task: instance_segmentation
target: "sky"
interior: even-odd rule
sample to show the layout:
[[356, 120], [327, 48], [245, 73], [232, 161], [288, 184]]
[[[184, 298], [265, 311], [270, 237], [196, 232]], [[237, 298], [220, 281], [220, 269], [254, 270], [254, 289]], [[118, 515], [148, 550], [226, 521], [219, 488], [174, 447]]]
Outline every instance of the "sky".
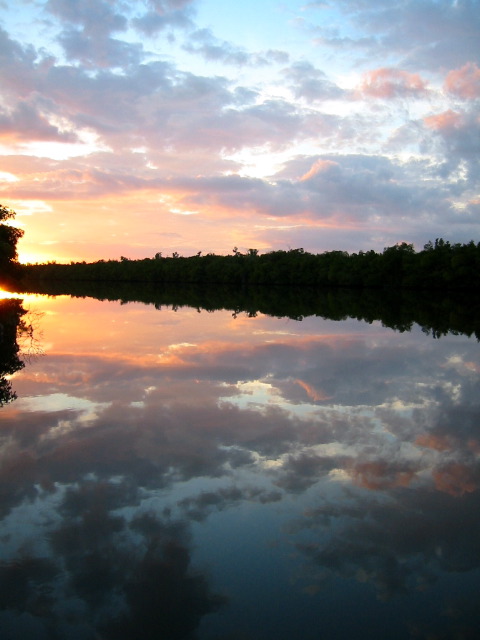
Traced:
[[343, 0], [316, 2], [305, 0], [245, 0], [240, 3], [197, 0], [0, 0], [0, 202], [18, 212], [14, 224], [26, 232], [18, 247], [20, 262], [69, 261], [152, 257], [157, 254], [227, 253], [255, 248], [261, 252], [301, 248], [311, 252], [377, 250], [405, 241], [419, 249], [438, 236], [453, 242], [480, 241], [480, 0]]

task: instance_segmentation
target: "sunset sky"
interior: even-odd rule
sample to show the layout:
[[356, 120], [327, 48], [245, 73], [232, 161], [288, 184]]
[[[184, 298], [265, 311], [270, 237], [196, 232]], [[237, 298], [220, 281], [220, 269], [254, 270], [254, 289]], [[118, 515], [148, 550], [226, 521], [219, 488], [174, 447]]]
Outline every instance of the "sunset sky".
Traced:
[[18, 248], [21, 262], [153, 257], [157, 254], [231, 253], [234, 247], [264, 251], [302, 247], [310, 252], [378, 250], [406, 240], [418, 248], [440, 236], [453, 242], [480, 241], [480, 0], [343, 0], [316, 2], [297, 0], [245, 0], [237, 3], [201, 0], [0, 0], [0, 202], [18, 212], [14, 224], [26, 230]]

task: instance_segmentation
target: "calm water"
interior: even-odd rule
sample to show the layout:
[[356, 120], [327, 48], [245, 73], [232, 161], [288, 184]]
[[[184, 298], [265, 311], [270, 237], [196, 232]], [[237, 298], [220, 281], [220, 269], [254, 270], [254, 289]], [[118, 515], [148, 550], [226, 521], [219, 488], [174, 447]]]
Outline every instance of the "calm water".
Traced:
[[477, 341], [458, 334], [435, 340], [416, 327], [406, 334], [354, 320], [336, 322], [310, 316], [302, 321], [198, 311], [57, 297], [26, 296], [23, 303], [34, 326], [33, 338], [22, 337], [25, 365], [9, 381], [18, 398], [0, 408], [1, 447], [0, 458], [0, 639], [109, 639], [290, 640], [294, 639], [477, 638], [480, 625], [480, 349]]

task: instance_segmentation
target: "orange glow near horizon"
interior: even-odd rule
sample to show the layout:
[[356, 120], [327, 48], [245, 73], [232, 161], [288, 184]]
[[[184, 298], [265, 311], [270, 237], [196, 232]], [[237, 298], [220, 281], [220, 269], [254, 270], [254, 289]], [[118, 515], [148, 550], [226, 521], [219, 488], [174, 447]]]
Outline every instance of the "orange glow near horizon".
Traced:
[[0, 288], [0, 301], [5, 299], [18, 298], [24, 298], [21, 294], [9, 292]]
[[33, 253], [20, 251], [18, 253], [18, 262], [23, 265], [32, 264], [41, 264], [46, 263], [51, 261], [60, 262], [65, 261], [60, 254], [57, 255], [37, 253]]
[[[185, 193], [172, 193], [167, 196], [157, 193], [141, 192], [90, 200], [54, 201], [51, 206], [39, 206], [38, 211], [25, 210], [20, 202], [11, 201], [6, 204], [17, 212], [16, 224], [26, 232], [18, 244], [19, 262], [32, 264], [53, 261], [65, 263], [83, 261], [89, 262], [104, 259], [118, 259], [123, 255], [131, 259], [153, 257], [159, 250], [165, 257], [176, 251], [185, 256], [211, 252], [223, 255], [231, 253], [233, 247], [237, 246], [243, 251], [253, 247], [262, 250], [270, 249], [269, 243], [257, 239], [255, 234], [262, 233], [262, 226], [252, 224], [249, 212], [235, 211], [235, 223], [229, 224], [233, 212], [216, 203], [195, 207]], [[282, 229], [285, 225], [283, 220], [270, 221], [265, 229]], [[184, 213], [195, 208], [197, 213], [190, 215]]]
[[[144, 30], [133, 14], [143, 15], [145, 2], [130, 3], [105, 3], [125, 30], [95, 19], [96, 4], [40, 2], [44, 31], [20, 28], [37, 18], [28, 2], [19, 14], [13, 3], [1, 3], [3, 37], [8, 41], [0, 71], [4, 108], [0, 137], [0, 202], [18, 212], [15, 224], [26, 233], [17, 246], [21, 264], [87, 262], [125, 257], [133, 260], [162, 255], [231, 254], [233, 248], [266, 252], [302, 247], [308, 253], [378, 251], [402, 241], [421, 247], [443, 234], [450, 242], [468, 242], [480, 234], [480, 223], [476, 213], [475, 148], [465, 140], [475, 140], [480, 126], [476, 105], [480, 92], [480, 70], [473, 45], [457, 42], [461, 26], [472, 30], [470, 11], [454, 2], [455, 28], [444, 40], [435, 30], [418, 31], [407, 69], [401, 42], [409, 41], [408, 29], [418, 21], [416, 2], [405, 5], [404, 38], [390, 38], [390, 27], [377, 18], [375, 5], [358, 7], [358, 16], [317, 3], [293, 3], [288, 11], [267, 12], [247, 3], [235, 13], [250, 25], [268, 19], [269, 29], [261, 29], [253, 51], [247, 41], [238, 49], [217, 0], [184, 21], [177, 18], [194, 0], [166, 3], [164, 22], [176, 30], [174, 47], [167, 28]], [[334, 39], [313, 37], [326, 15], [345, 46], [340, 57]], [[199, 42], [192, 46], [191, 33], [208, 34], [216, 42], [214, 61]], [[429, 3], [432, 24], [440, 25], [446, 20], [441, 3]], [[368, 56], [347, 34], [354, 33], [372, 49]], [[64, 36], [78, 26], [78, 43]], [[96, 20], [97, 36], [90, 41], [91, 19]]]

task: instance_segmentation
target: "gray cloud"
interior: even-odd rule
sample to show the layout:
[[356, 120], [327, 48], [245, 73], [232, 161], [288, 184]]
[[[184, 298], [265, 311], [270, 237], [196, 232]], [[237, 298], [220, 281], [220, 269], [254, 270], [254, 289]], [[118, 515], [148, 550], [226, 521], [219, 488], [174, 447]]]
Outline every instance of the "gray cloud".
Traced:
[[[274, 458], [285, 456], [285, 462], [273, 473], [276, 484], [290, 491], [302, 491], [337, 467], [347, 470], [361, 484], [382, 488], [413, 480], [415, 473], [432, 465], [438, 475], [437, 484], [441, 490], [461, 491], [462, 481], [467, 488], [479, 484], [473, 471], [475, 446], [480, 446], [478, 430], [478, 382], [465, 366], [444, 366], [450, 350], [448, 342], [434, 350], [426, 344], [419, 348], [415, 341], [405, 348], [380, 344], [373, 348], [361, 339], [318, 341], [311, 339], [297, 344], [282, 343], [222, 349], [212, 353], [189, 348], [177, 354], [176, 364], [167, 366], [135, 366], [127, 361], [86, 357], [75, 357], [73, 369], [69, 357], [48, 357], [42, 361], [45, 383], [35, 383], [35, 393], [58, 394], [62, 397], [82, 397], [84, 409], [71, 410], [14, 412], [3, 427], [4, 436], [14, 437], [16, 445], [9, 452], [11, 463], [2, 470], [3, 510], [27, 495], [35, 495], [35, 486], [53, 487], [55, 482], [69, 482], [92, 473], [103, 478], [128, 474], [134, 486], [157, 488], [194, 477], [229, 477], [232, 469], [254, 465], [253, 453]], [[236, 386], [247, 381], [264, 381], [283, 402], [258, 405]], [[342, 451], [327, 457], [308, 448], [333, 443], [356, 449], [356, 459]], [[426, 454], [422, 463], [402, 458], [400, 442], [420, 447]], [[30, 386], [28, 381], [16, 384], [19, 410]], [[412, 419], [405, 419], [395, 406], [398, 402], [415, 407]], [[396, 438], [388, 447], [383, 434], [373, 427], [377, 420]], [[308, 419], [297, 417], [295, 407], [309, 406]], [[457, 350], [460, 363], [472, 356]], [[458, 400], [452, 401], [451, 388], [459, 390]], [[432, 368], [438, 371], [434, 383], [430, 383]], [[418, 354], [425, 350], [425, 366]], [[17, 491], [9, 491], [14, 482]]]
[[472, 510], [477, 508], [478, 492], [459, 502], [445, 494], [419, 490], [412, 492], [398, 489], [391, 504], [370, 497], [360, 498], [351, 509], [343, 505], [339, 510], [334, 504], [327, 504], [309, 512], [305, 526], [316, 531], [320, 538], [321, 532], [335, 527], [336, 533], [315, 543], [297, 546], [318, 567], [344, 577], [355, 577], [372, 582], [383, 599], [390, 599], [401, 594], [405, 595], [422, 585], [426, 586], [436, 582], [444, 572], [456, 572], [468, 568], [478, 567], [479, 553], [475, 532], [464, 523], [473, 523]]
[[345, 92], [333, 83], [323, 71], [316, 69], [309, 61], [301, 61], [295, 63], [290, 67], [284, 70], [284, 75], [290, 83], [295, 96], [298, 98], [304, 98], [309, 101], [339, 99], [345, 97]]
[[281, 492], [277, 490], [265, 490], [254, 487], [246, 487], [241, 489], [235, 486], [225, 488], [221, 488], [216, 491], [204, 492], [194, 497], [188, 497], [178, 501], [177, 505], [189, 520], [204, 521], [212, 512], [224, 510], [242, 501], [257, 502], [264, 504], [281, 500], [282, 496]]
[[447, 0], [424, 0], [420, 2], [413, 0], [405, 0], [394, 5], [383, 1], [344, 0], [335, 4], [362, 34], [356, 37], [348, 36], [327, 29], [317, 28], [323, 45], [330, 45], [337, 49], [363, 49], [365, 53], [364, 64], [370, 59], [380, 59], [386, 54], [391, 55], [393, 51], [401, 60], [400, 67], [438, 71], [460, 66], [479, 57], [477, 44], [480, 22], [477, 3], [472, 1], [454, 3]]
[[[394, 220], [400, 218], [414, 220], [423, 215], [433, 215], [446, 218], [451, 212], [447, 189], [440, 182], [434, 185], [418, 183], [418, 164], [398, 166], [385, 157], [343, 156], [331, 156], [299, 158], [287, 164], [275, 181], [271, 181], [235, 176], [201, 179], [183, 182], [183, 186], [193, 193], [185, 198], [191, 204], [215, 203], [238, 210], [251, 210], [271, 216], [284, 217], [306, 216], [312, 220], [333, 219], [340, 224], [348, 219], [359, 222]], [[429, 174], [429, 168], [425, 165], [424, 170]], [[282, 176], [293, 176], [287, 179]]]
[[143, 57], [143, 51], [141, 45], [128, 43], [112, 38], [99, 38], [94, 34], [90, 36], [73, 29], [69, 29], [62, 32], [58, 39], [64, 50], [67, 59], [71, 61], [78, 61], [87, 68], [95, 68], [128, 67], [140, 63]]
[[434, 132], [430, 142], [431, 146], [440, 145], [440, 152], [439, 156], [444, 158], [439, 167], [440, 174], [444, 176], [458, 170], [459, 166], [466, 175], [462, 181], [465, 188], [477, 188], [480, 175], [480, 162], [479, 158], [480, 148], [480, 124], [478, 120], [476, 107], [457, 111], [450, 110], [424, 119], [424, 126]]
[[[22, 585], [17, 602], [31, 616], [40, 610], [38, 625], [64, 623], [57, 604], [68, 594], [81, 604], [82, 615], [70, 615], [70, 625], [90, 625], [107, 637], [134, 637], [143, 614], [145, 619], [169, 599], [156, 600], [154, 584], [187, 596], [180, 610], [185, 613], [192, 592], [212, 612], [220, 604], [193, 566], [193, 531], [205, 535], [211, 525], [220, 536], [239, 516], [261, 532], [251, 534], [255, 545], [273, 530], [279, 549], [295, 550], [296, 587], [325, 593], [337, 579], [370, 583], [382, 599], [407, 598], [420, 586], [438, 613], [437, 586], [450, 576], [478, 568], [479, 424], [478, 354], [468, 339], [456, 335], [437, 341], [417, 330], [396, 336], [375, 323], [363, 330], [353, 321], [347, 326], [314, 318], [292, 323], [264, 317], [234, 320], [224, 313], [222, 340], [214, 332], [216, 318], [203, 325], [211, 339], [172, 348], [173, 358], [152, 359], [153, 349], [163, 354], [173, 335], [177, 341], [192, 311], [166, 312], [135, 305], [123, 307], [112, 327], [124, 326], [125, 334], [106, 332], [95, 357], [75, 341], [74, 353], [67, 346], [29, 366], [14, 380], [20, 399], [0, 412], [3, 463], [0, 472], [0, 511], [6, 532], [2, 539], [13, 561], [1, 567], [2, 583]], [[1, 625], [14, 607], [9, 589], [0, 589]], [[33, 516], [30, 527], [14, 530], [18, 513]], [[183, 620], [179, 609], [174, 606], [166, 618], [176, 625]], [[53, 584], [47, 599], [39, 599], [40, 585]], [[262, 569], [266, 550], [261, 548], [255, 560]], [[74, 314], [82, 310], [80, 301], [68, 308]], [[115, 355], [119, 341], [127, 356]], [[234, 330], [232, 322], [253, 322]], [[146, 330], [141, 339], [133, 326]], [[227, 334], [237, 342], [224, 343]]]
[[72, 24], [81, 26], [85, 32], [98, 37], [100, 34], [125, 31], [127, 24], [126, 18], [121, 14], [115, 11], [115, 5], [105, 0], [86, 0], [80, 3], [67, 0], [48, 0], [44, 8], [53, 15]]
[[17, 141], [52, 141], [72, 143], [79, 141], [77, 137], [72, 131], [62, 131], [57, 127], [51, 124], [48, 119], [37, 106], [30, 104], [25, 101], [19, 101], [11, 111], [7, 110], [0, 110], [0, 136], [4, 135], [8, 138], [13, 138]]
[[[4, 100], [0, 120], [1, 138], [15, 150], [1, 162], [8, 174], [10, 163], [18, 168], [20, 181], [1, 184], [3, 198], [63, 201], [72, 195], [90, 200], [118, 194], [172, 194], [197, 215], [196, 224], [210, 225], [212, 217], [237, 215], [240, 226], [252, 215], [248, 235], [263, 245], [281, 249], [290, 243], [316, 251], [327, 249], [374, 249], [403, 240], [421, 245], [448, 230], [452, 241], [468, 241], [477, 234], [479, 130], [476, 118], [477, 70], [469, 35], [479, 30], [472, 2], [403, 2], [392, 7], [391, 3], [345, 2], [336, 5], [353, 26], [348, 32], [312, 32], [324, 39], [318, 59], [309, 47], [300, 59], [281, 48], [255, 51], [224, 39], [211, 28], [196, 23], [194, 2], [142, 2], [134, 6], [107, 2], [77, 4], [59, 0], [43, 3], [39, 19], [51, 40], [61, 44], [63, 54], [17, 41], [5, 31], [0, 32], [0, 78]], [[365, 72], [356, 91], [341, 89], [327, 65], [326, 40], [340, 42], [358, 37], [354, 47], [346, 47], [349, 68]], [[28, 142], [53, 141], [57, 150], [64, 143], [85, 143], [85, 155], [56, 163], [45, 158], [37, 174], [29, 173]], [[182, 67], [181, 47], [200, 59], [226, 64], [222, 76], [204, 75]], [[257, 155], [275, 160], [270, 177], [253, 178]], [[185, 29], [176, 42], [167, 42], [175, 25]], [[142, 40], [132, 41], [134, 29], [143, 29]], [[246, 69], [254, 65], [258, 74], [245, 79]], [[13, 153], [23, 153], [23, 168]], [[366, 58], [361, 60], [358, 46], [364, 47]], [[451, 60], [440, 62], [451, 48]], [[104, 151], [89, 152], [93, 143]], [[331, 103], [338, 100], [338, 114]], [[183, 247], [195, 241], [183, 239]]]
[[152, 36], [170, 28], [176, 28], [185, 29], [193, 26], [191, 15], [191, 11], [184, 10], [176, 10], [168, 13], [152, 11], [132, 20], [133, 26], [139, 31], [149, 36]]
[[201, 29], [192, 33], [189, 38], [188, 42], [184, 45], [184, 49], [190, 53], [199, 54], [208, 61], [221, 62], [238, 66], [264, 66], [272, 64], [284, 64], [288, 62], [289, 56], [287, 52], [276, 50], [268, 50], [264, 52], [250, 52], [246, 49], [225, 41], [218, 40], [210, 29]]
[[137, 29], [145, 34], [150, 35], [156, 34], [169, 27], [176, 28], [183, 28], [192, 27], [193, 23], [195, 0], [146, 0], [145, 5], [147, 10], [144, 14], [137, 18], [132, 18], [132, 23]]
[[42, 551], [36, 549], [32, 534], [24, 536], [24, 543], [29, 549], [18, 550], [0, 568], [0, 623], [13, 637], [38, 638], [49, 635], [90, 638], [100, 634], [103, 638], [134, 639], [140, 631], [143, 636], [183, 637], [192, 636], [204, 615], [213, 613], [226, 603], [226, 598], [213, 593], [205, 576], [192, 563], [191, 536], [186, 523], [153, 513], [137, 511], [129, 518], [114, 512], [129, 503], [130, 493], [127, 482], [96, 482], [90, 479], [83, 479], [66, 489], [59, 502], [56, 517], [45, 525], [45, 544]]

